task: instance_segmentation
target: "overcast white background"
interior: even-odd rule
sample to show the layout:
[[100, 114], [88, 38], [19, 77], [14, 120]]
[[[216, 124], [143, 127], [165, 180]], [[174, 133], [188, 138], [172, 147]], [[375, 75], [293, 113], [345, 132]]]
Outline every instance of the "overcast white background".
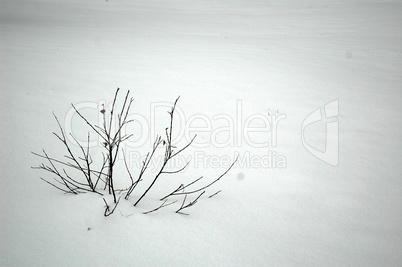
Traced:
[[[46, 1], [0, 0], [1, 175], [1, 231], [0, 252], [1, 266], [293, 266], [398, 266], [402, 260], [401, 165], [402, 4], [397, 1], [200, 1], [130, 1], [126, 0]], [[41, 181], [39, 177], [48, 174], [30, 169], [42, 161], [30, 153], [44, 148], [56, 157], [63, 157], [64, 151], [51, 132], [58, 129], [51, 112], [64, 121], [72, 104], [112, 101], [117, 86], [124, 92], [130, 89], [135, 101], [132, 111], [151, 119], [151, 103], [172, 102], [180, 95], [179, 108], [188, 117], [202, 114], [210, 119], [212, 128], [216, 130], [225, 122], [213, 119], [219, 113], [238, 120], [240, 102], [242, 118], [239, 125], [254, 114], [283, 114], [287, 117], [278, 123], [276, 144], [258, 148], [244, 141], [219, 148], [212, 144], [203, 148], [191, 147], [185, 156], [194, 157], [195, 153], [233, 158], [237, 155], [263, 157], [271, 151], [286, 160], [286, 168], [237, 165], [216, 187], [222, 193], [211, 199], [201, 199], [190, 211], [190, 216], [175, 215], [173, 205], [147, 216], [141, 213], [160, 205], [156, 197], [178, 186], [161, 177], [161, 185], [137, 207], [132, 207], [133, 201], [122, 201], [113, 215], [103, 218], [104, 202], [98, 195], [65, 195]], [[339, 103], [339, 164], [334, 167], [312, 156], [301, 143], [302, 121], [315, 110], [335, 100]], [[311, 146], [324, 149], [326, 120], [305, 128], [306, 141]], [[192, 179], [204, 174], [212, 179], [225, 170], [223, 166], [193, 166], [183, 174]], [[257, 142], [271, 141], [273, 131], [262, 131], [251, 136]], [[160, 109], [158, 127], [163, 130], [168, 121], [167, 114]], [[86, 126], [75, 121], [73, 131], [86, 135]], [[198, 135], [200, 142], [210, 140], [211, 132], [203, 132]], [[136, 150], [144, 152], [151, 147], [149, 141]], [[122, 181], [128, 177], [121, 168]]]

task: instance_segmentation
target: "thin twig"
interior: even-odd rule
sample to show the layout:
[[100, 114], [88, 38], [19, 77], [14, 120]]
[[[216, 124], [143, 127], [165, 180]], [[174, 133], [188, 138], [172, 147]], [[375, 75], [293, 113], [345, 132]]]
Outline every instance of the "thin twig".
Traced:
[[178, 201], [174, 201], [169, 203], [165, 205], [166, 201], [167, 203], [167, 198], [160, 206], [152, 210], [145, 212], [142, 213], [144, 214], [148, 214], [156, 211], [164, 207], [166, 207], [173, 204], [177, 202]]
[[[170, 115], [170, 127], [169, 127], [165, 129], [166, 135], [166, 141], [164, 142], [165, 146], [165, 154], [163, 163], [158, 172], [155, 176], [152, 182], [139, 198], [135, 203], [134, 206], [136, 206], [143, 198], [149, 191], [154, 185], [160, 176], [160, 175], [164, 173], [164, 170], [167, 164], [171, 158], [181, 152], [190, 145], [193, 141], [195, 137], [182, 149], [178, 152], [174, 154], [173, 155], [172, 134], [173, 126], [174, 112], [178, 101], [180, 97], [178, 97], [174, 103], [174, 104], [170, 112], [167, 113]], [[159, 141], [160, 143], [160, 138]]]
[[186, 199], [188, 195], [186, 194], [184, 198], [181, 206], [176, 212], [177, 213], [185, 215], [189, 215], [188, 213], [184, 213], [181, 211], [192, 206], [196, 204], [198, 200], [205, 192], [204, 190], [197, 198], [190, 202], [186, 205], [185, 204]]
[[[237, 157], [236, 159], [227, 170], [216, 179], [210, 183], [205, 186], [202, 187], [191, 191], [186, 191], [178, 192], [178, 190], [177, 189], [172, 192], [161, 199], [162, 200], [170, 196], [179, 195], [184, 195], [196, 193], [201, 191], [209, 187], [217, 182], [224, 176], [225, 176], [234, 165], [237, 161]], [[185, 186], [184, 186], [180, 189], [184, 189], [197, 182], [203, 178], [204, 177], [200, 177], [189, 184]]]
[[119, 197], [117, 201], [116, 203], [115, 201], [115, 205], [114, 207], [110, 212], [110, 207], [107, 203], [105, 199], [106, 198], [103, 198], [104, 202], [105, 202], [106, 206], [104, 214], [105, 218], [106, 217], [110, 216], [114, 212], [118, 205], [121, 197]]
[[223, 190], [220, 190], [215, 193], [209, 196], [208, 198], [211, 198], [215, 196], [221, 192]]

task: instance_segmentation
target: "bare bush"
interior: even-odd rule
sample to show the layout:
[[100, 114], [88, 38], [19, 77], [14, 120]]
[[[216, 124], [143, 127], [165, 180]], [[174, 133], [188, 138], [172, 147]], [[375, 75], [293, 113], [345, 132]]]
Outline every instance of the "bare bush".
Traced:
[[[100, 111], [103, 120], [102, 125], [97, 125], [89, 121], [75, 106], [71, 104], [76, 113], [102, 141], [103, 152], [102, 152], [98, 169], [93, 168], [93, 160], [89, 146], [90, 140], [90, 131], [87, 135], [87, 145], [83, 146], [70, 132], [75, 144], [79, 148], [79, 152], [74, 151], [66, 138], [66, 134], [56, 115], [53, 114], [60, 130], [59, 134], [52, 132], [64, 146], [66, 151], [63, 159], [57, 159], [48, 155], [46, 151], [42, 150], [43, 154], [32, 152], [36, 156], [46, 160], [47, 162], [31, 168], [44, 170], [54, 176], [54, 180], [49, 180], [41, 177], [42, 180], [63, 192], [75, 194], [90, 192], [101, 195], [108, 194], [113, 196], [114, 207], [112, 209], [103, 197], [105, 205], [104, 217], [112, 215], [120, 200], [116, 198], [116, 193], [124, 193], [124, 199], [129, 200], [138, 184], [144, 180], [144, 176], [157, 149], [164, 148], [164, 154], [163, 161], [156, 172], [151, 175], [151, 181], [144, 191], [138, 191], [138, 197], [133, 205], [137, 206], [154, 186], [161, 175], [176, 174], [184, 170], [189, 165], [188, 161], [184, 167], [174, 170], [166, 170], [168, 162], [181, 153], [191, 145], [196, 137], [196, 135], [185, 145], [180, 149], [176, 149], [172, 142], [174, 114], [179, 98], [177, 98], [169, 112], [170, 124], [165, 129], [165, 139], [158, 135], [155, 139], [151, 150], [146, 156], [139, 171], [138, 177], [133, 177], [126, 156], [123, 150], [124, 165], [131, 182], [127, 189], [115, 189], [114, 175], [118, 156], [123, 143], [130, 138], [133, 134], [123, 134], [123, 128], [131, 122], [128, 118], [133, 99], [129, 97], [130, 91], [126, 93], [121, 109], [116, 111], [116, 104], [120, 89], [117, 88], [111, 108], [108, 113], [103, 105]], [[235, 165], [236, 159], [226, 171], [217, 178], [202, 186], [203, 176], [202, 176], [187, 184], [182, 184], [170, 193], [159, 199], [164, 202], [156, 208], [143, 214], [151, 213], [176, 203], [178, 199], [168, 202], [168, 198], [183, 197], [181, 206], [175, 212], [188, 215], [182, 211], [195, 205], [204, 194], [206, 190], [217, 182]], [[192, 201], [187, 201], [188, 195], [198, 194]], [[78, 171], [81, 178], [72, 176], [71, 171]], [[221, 191], [216, 192], [208, 197], [211, 198]], [[117, 112], [117, 120], [114, 119]]]

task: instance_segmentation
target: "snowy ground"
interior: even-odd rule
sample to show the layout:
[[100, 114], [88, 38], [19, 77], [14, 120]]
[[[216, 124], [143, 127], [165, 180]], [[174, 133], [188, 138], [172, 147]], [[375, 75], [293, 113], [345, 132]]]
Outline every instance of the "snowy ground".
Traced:
[[[402, 4], [397, 2], [369, 1], [244, 1], [168, 1], [90, 0], [86, 1], [40, 0], [0, 0], [0, 29], [1, 161], [1, 222], [0, 265], [5, 266], [316, 266], [399, 266], [402, 261], [402, 170], [401, 165], [402, 135], [401, 131], [402, 103]], [[179, 108], [186, 117], [181, 122], [181, 129], [205, 126], [202, 115], [211, 122], [211, 130], [199, 133], [199, 142], [208, 143], [203, 147], [192, 146], [186, 153], [194, 162], [183, 175], [195, 178], [201, 173], [213, 178], [224, 170], [224, 164], [213, 164], [205, 159], [239, 155], [242, 161], [215, 187], [224, 191], [212, 199], [203, 199], [190, 210], [191, 216], [175, 215], [173, 206], [145, 216], [142, 212], [157, 207], [156, 193], [165, 193], [167, 188], [159, 187], [137, 207], [131, 207], [133, 200], [122, 202], [112, 216], [103, 218], [104, 204], [100, 196], [87, 194], [76, 196], [64, 195], [38, 179], [47, 174], [30, 169], [42, 161], [29, 153], [46, 148], [52, 155], [61, 156], [65, 153], [51, 134], [57, 126], [52, 117], [52, 110], [63, 120], [69, 115], [70, 103], [87, 105], [112, 99], [116, 87], [131, 91], [135, 99], [134, 112], [142, 115], [147, 122], [151, 120], [151, 104], [171, 103], [180, 95]], [[337, 100], [339, 104], [339, 115], [331, 120], [339, 123], [339, 165], [333, 166], [313, 156], [303, 145], [301, 137], [302, 123], [316, 109]], [[310, 146], [323, 149], [326, 140], [325, 121], [305, 127], [305, 140]], [[249, 126], [262, 128], [248, 135], [243, 131], [249, 116], [268, 117], [268, 112], [275, 117], [283, 116], [275, 129], [263, 129], [264, 122], [255, 118]], [[217, 119], [216, 115], [234, 120], [234, 127], [218, 136], [212, 135], [229, 120]], [[158, 127], [166, 127], [166, 110], [158, 109]], [[85, 127], [74, 122], [73, 132], [86, 134]], [[258, 160], [265, 157], [269, 166], [259, 166]], [[137, 149], [144, 152], [149, 146], [149, 140]], [[215, 143], [228, 141], [221, 149]], [[160, 184], [170, 185], [166, 178]], [[184, 135], [178, 142], [186, 142]]]

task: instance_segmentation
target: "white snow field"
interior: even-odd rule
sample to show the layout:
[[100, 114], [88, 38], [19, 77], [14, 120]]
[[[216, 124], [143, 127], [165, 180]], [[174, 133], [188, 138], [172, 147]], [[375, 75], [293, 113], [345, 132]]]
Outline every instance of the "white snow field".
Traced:
[[[220, 1], [88, 0], [0, 0], [0, 45], [1, 143], [0, 266], [384, 266], [400, 266], [402, 262], [402, 125], [402, 3], [398, 1], [304, 1], [224, 0]], [[132, 207], [139, 193], [121, 202], [114, 213], [105, 219], [103, 198], [95, 194], [67, 195], [43, 182], [39, 177], [54, 178], [48, 173], [30, 168], [45, 161], [31, 154], [45, 149], [51, 156], [62, 158], [65, 153], [62, 145], [51, 132], [58, 131], [52, 112], [83, 141], [89, 128], [71, 113], [71, 103], [78, 105], [92, 118], [97, 118], [99, 103], [112, 101], [116, 87], [121, 87], [121, 97], [129, 89], [135, 100], [131, 115], [138, 119], [132, 125], [134, 136], [130, 146], [133, 164], [151, 148], [153, 130], [161, 135], [169, 124], [167, 111], [179, 94], [176, 140], [179, 147], [185, 144], [190, 134], [199, 133], [195, 143], [182, 154], [192, 162], [182, 174], [161, 176], [156, 185], [137, 207]], [[162, 204], [157, 198], [177, 188], [179, 180], [187, 182], [205, 174], [206, 183], [219, 176], [237, 155], [239, 160], [233, 169], [210, 189], [209, 194], [222, 189], [214, 198], [202, 197], [195, 206], [188, 209], [189, 216], [176, 214], [180, 202], [146, 215], [141, 213]], [[129, 179], [119, 158], [118, 182], [122, 189]], [[144, 185], [149, 184], [152, 177], [151, 170], [144, 179]], [[94, 158], [100, 154], [94, 147]]]

